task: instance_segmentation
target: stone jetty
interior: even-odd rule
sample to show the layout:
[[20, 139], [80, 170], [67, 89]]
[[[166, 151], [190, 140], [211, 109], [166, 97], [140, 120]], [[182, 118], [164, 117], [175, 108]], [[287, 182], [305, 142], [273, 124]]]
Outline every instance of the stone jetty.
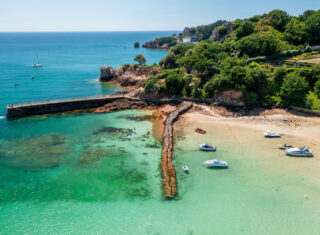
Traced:
[[174, 137], [173, 126], [174, 122], [178, 119], [180, 115], [189, 110], [193, 106], [192, 102], [182, 102], [177, 108], [177, 109], [171, 112], [166, 119], [164, 123], [163, 142], [161, 165], [163, 183], [163, 187], [164, 197], [167, 199], [174, 199], [178, 193], [176, 181], [176, 172], [172, 161], [173, 155]]

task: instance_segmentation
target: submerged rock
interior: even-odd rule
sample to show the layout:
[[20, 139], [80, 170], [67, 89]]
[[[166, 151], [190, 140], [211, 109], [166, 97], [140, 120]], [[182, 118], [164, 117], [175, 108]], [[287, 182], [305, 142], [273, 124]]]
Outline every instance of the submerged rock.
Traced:
[[106, 134], [126, 134], [130, 132], [132, 130], [124, 128], [119, 128], [107, 126], [105, 127], [103, 127], [99, 129], [98, 130], [93, 132], [93, 135]]
[[64, 136], [58, 133], [52, 133], [50, 134], [40, 135], [33, 137], [13, 139], [9, 142], [3, 145], [0, 151], [1, 156], [4, 156], [0, 160], [6, 164], [12, 167], [20, 168], [24, 170], [38, 170], [44, 168], [52, 168], [61, 165], [63, 160], [63, 156], [69, 153], [70, 147], [69, 140]]
[[117, 151], [114, 149], [105, 149], [104, 147], [98, 146], [85, 146], [83, 149], [82, 153], [79, 157], [77, 161], [77, 165], [82, 167], [89, 166], [105, 158], [109, 158], [120, 157], [127, 153], [125, 150], [121, 149], [118, 151]]

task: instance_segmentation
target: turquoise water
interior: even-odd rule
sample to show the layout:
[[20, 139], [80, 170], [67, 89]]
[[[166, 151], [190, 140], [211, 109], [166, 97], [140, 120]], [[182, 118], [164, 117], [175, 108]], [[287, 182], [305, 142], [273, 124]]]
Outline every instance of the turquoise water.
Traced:
[[[158, 37], [170, 35], [175, 32], [107, 32], [85, 33], [0, 33], [0, 78], [1, 82], [0, 93], [0, 115], [5, 115], [5, 105], [15, 103], [68, 98], [82, 97], [109, 94], [115, 92], [117, 88], [97, 83], [100, 72], [100, 67], [104, 65], [109, 65], [116, 68], [122, 64], [129, 63], [134, 63], [133, 58], [138, 54], [142, 54], [147, 58], [147, 64], [159, 63], [160, 59], [166, 56], [167, 51], [159, 50], [153, 50], [133, 47], [134, 42], [139, 41], [142, 43]], [[39, 68], [33, 68], [31, 65], [39, 61], [44, 66]], [[19, 83], [20, 85], [14, 87], [14, 83]], [[30, 78], [34, 75], [34, 79]]]
[[[281, 142], [299, 145], [303, 142], [309, 145], [315, 154], [314, 158], [290, 158], [276, 148], [279, 140], [265, 140], [261, 132], [222, 123], [179, 123], [174, 155], [179, 193], [178, 200], [165, 201], [162, 196], [160, 167], [161, 145], [152, 135], [152, 112], [132, 110], [105, 114], [83, 113], [74, 115], [70, 113], [27, 118], [11, 121], [0, 118], [0, 234], [188, 234], [320, 234], [320, 162], [317, 157], [320, 153], [320, 144], [318, 140], [310, 141], [284, 135]], [[115, 67], [123, 63], [129, 63], [136, 53], [143, 53], [151, 63], [160, 59], [166, 52], [132, 48], [133, 41], [146, 41], [166, 32], [149, 32], [145, 33], [99, 33], [85, 34], [81, 33], [35, 34], [0, 34], [0, 78], [2, 82], [0, 99], [1, 115], [5, 113], [5, 104], [10, 103], [106, 94], [116, 91], [115, 87], [96, 83], [100, 65], [110, 64]], [[203, 168], [202, 161], [215, 158], [225, 160], [231, 166], [223, 171]], [[216, 153], [199, 152], [196, 145], [203, 142], [211, 142], [219, 147]], [[30, 67], [37, 52], [44, 67], [35, 69]], [[209, 132], [205, 135], [196, 134], [193, 129], [200, 126]], [[137, 129], [130, 142], [126, 137], [133, 127]], [[186, 164], [190, 167], [190, 174], [185, 174], [181, 168]], [[12, 86], [15, 81], [21, 84], [16, 87]], [[30, 79], [31, 74], [35, 75], [34, 80]]]
[[[260, 132], [219, 124], [206, 124], [208, 135], [200, 135], [193, 132], [195, 123], [181, 126], [182, 130], [179, 134], [175, 148], [174, 161], [177, 171], [179, 198], [173, 201], [165, 201], [162, 197], [160, 169], [161, 144], [151, 137], [152, 124], [149, 120], [151, 112], [131, 111], [125, 111], [116, 113], [102, 114], [60, 115], [40, 118], [29, 118], [16, 121], [10, 134], [0, 140], [0, 233], [9, 234], [17, 233], [38, 234], [49, 234], [53, 233], [80, 234], [96, 233], [109, 234], [319, 234], [320, 196], [319, 163], [318, 158], [308, 159], [289, 158], [276, 148], [277, 140], [265, 142]], [[231, 167], [224, 170], [214, 170], [203, 167], [201, 162], [215, 158], [226, 160]], [[209, 140], [219, 147], [216, 153], [198, 152], [197, 144]], [[129, 142], [125, 136], [134, 126], [138, 131]], [[288, 136], [281, 141], [296, 144], [302, 140]], [[180, 167], [185, 164], [189, 166], [191, 174], [185, 174]], [[311, 145], [316, 155], [320, 152], [319, 142], [317, 146]]]

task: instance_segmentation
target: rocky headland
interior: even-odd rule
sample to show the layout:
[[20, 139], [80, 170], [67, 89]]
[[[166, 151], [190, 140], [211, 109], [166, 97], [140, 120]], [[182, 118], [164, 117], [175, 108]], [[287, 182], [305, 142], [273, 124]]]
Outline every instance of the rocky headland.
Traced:
[[114, 69], [110, 66], [105, 66], [101, 67], [99, 81], [102, 82], [114, 82], [121, 86], [122, 88], [135, 89], [142, 87], [142, 84], [143, 80], [149, 77], [157, 74], [161, 72], [162, 71], [161, 67], [157, 66], [145, 66], [131, 65], [127, 64], [121, 66], [116, 69]]

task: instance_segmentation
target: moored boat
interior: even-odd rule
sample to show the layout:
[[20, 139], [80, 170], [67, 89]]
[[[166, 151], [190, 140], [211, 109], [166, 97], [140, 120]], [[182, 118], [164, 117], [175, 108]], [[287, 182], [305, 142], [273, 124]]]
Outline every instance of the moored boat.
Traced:
[[281, 134], [277, 132], [272, 132], [268, 130], [269, 131], [264, 132], [264, 137], [269, 138], [280, 138], [281, 136]]
[[209, 145], [209, 144], [204, 143], [199, 145], [198, 144], [199, 149], [203, 151], [216, 151], [216, 146]]
[[195, 131], [196, 132], [202, 134], [206, 134], [206, 131], [200, 128], [196, 128]]
[[309, 148], [308, 146], [305, 146], [301, 148], [290, 148], [285, 150], [286, 154], [290, 156], [303, 157], [311, 157], [313, 156], [312, 152]]
[[226, 168], [228, 167], [228, 163], [224, 161], [213, 159], [215, 160], [208, 160], [203, 163], [204, 165], [208, 167], [219, 168]]
[[278, 148], [282, 150], [285, 150], [289, 148], [294, 148], [292, 147], [294, 146], [285, 144], [283, 145], [279, 145]]
[[32, 67], [42, 67], [42, 64], [38, 63], [34, 64], [33, 63]]
[[184, 172], [188, 173], [189, 171], [189, 169], [187, 165], [183, 165], [185, 166], [182, 166], [182, 168], [184, 171]]

